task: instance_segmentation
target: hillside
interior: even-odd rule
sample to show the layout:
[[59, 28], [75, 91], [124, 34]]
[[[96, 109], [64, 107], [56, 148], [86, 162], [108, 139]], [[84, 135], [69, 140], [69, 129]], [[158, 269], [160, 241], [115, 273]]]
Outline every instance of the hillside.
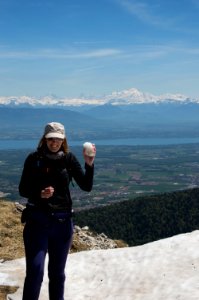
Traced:
[[[56, 108], [35, 108], [29, 107], [23, 108], [13, 108], [5, 106], [6, 107], [0, 107], [0, 125], [3, 131], [0, 135], [1, 138], [6, 139], [39, 139], [42, 134], [44, 126], [51, 121], [58, 121], [62, 123], [66, 126], [66, 133], [68, 137], [68, 132], [74, 138], [82, 139], [80, 138], [84, 135], [86, 131], [88, 136], [91, 131], [89, 128], [90, 124], [92, 124], [92, 131], [103, 129], [103, 124], [95, 118], [89, 117], [81, 113], [69, 110]], [[104, 126], [107, 126], [105, 121]], [[76, 130], [76, 132], [73, 131]]]
[[[198, 188], [186, 190], [140, 197], [96, 208], [80, 210], [75, 212], [74, 220], [75, 224], [81, 228], [85, 228], [89, 227], [90, 231], [84, 230], [76, 231], [74, 238], [73, 251], [96, 249], [95, 247], [100, 241], [99, 235], [102, 241], [98, 248], [105, 248], [105, 240], [101, 234], [103, 234], [116, 242], [116, 247], [125, 245], [115, 241], [122, 240], [130, 246], [134, 246], [165, 238], [182, 233], [190, 232], [199, 229], [199, 213]], [[0, 201], [1, 205], [0, 226], [0, 258], [11, 259], [24, 256], [22, 238], [22, 233], [23, 227], [20, 222], [20, 214], [16, 209], [16, 205], [10, 202]], [[86, 235], [87, 239], [81, 237]], [[96, 243], [92, 244], [93, 239]]]
[[[19, 258], [24, 256], [24, 250], [22, 237], [23, 227], [20, 220], [21, 216], [21, 212], [18, 208], [18, 204], [6, 201], [0, 200], [1, 213], [0, 216], [0, 261], [9, 260]], [[123, 247], [128, 245], [120, 240], [110, 240], [104, 233], [97, 234], [89, 230], [88, 226], [81, 228], [75, 225], [75, 230], [71, 252], [76, 252], [95, 249], [103, 249]]]
[[[80, 227], [80, 230], [76, 229], [72, 251], [76, 251], [101, 248], [111, 248], [112, 243], [117, 247], [122, 247], [126, 245], [132, 246], [141, 245], [153, 241], [173, 236], [182, 233], [190, 232], [199, 228], [199, 203], [198, 198], [199, 188], [185, 190], [149, 196], [145, 196], [132, 199], [117, 203], [91, 209], [76, 211], [74, 218], [76, 228]], [[22, 233], [23, 227], [20, 222], [20, 218], [21, 214], [17, 211], [14, 203], [3, 201], [1, 199], [0, 232], [0, 259], [12, 259], [24, 256], [22, 237]], [[83, 229], [88, 227], [91, 230]], [[122, 244], [121, 240], [125, 241]], [[106, 236], [101, 235], [102, 233]]]
[[88, 225], [93, 230], [97, 232], [103, 232], [111, 238], [116, 239], [120, 238], [131, 246], [141, 245], [149, 242], [165, 238], [182, 233], [184, 233], [199, 229], [199, 203], [198, 198], [199, 192], [198, 188], [197, 188], [149, 196], [140, 197], [102, 207], [85, 210], [76, 213], [75, 222], [80, 226]]

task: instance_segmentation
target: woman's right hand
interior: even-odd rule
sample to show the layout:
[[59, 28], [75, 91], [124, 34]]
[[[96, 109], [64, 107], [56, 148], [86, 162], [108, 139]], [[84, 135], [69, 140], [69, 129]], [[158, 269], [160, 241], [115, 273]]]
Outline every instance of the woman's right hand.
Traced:
[[83, 151], [83, 156], [86, 163], [90, 166], [92, 166], [94, 164], [94, 160], [96, 155], [96, 148], [95, 144], [90, 143], [86, 143], [83, 145], [89, 144], [89, 146], [87, 145], [88, 146], [84, 146]]
[[47, 187], [43, 190], [41, 192], [41, 198], [43, 198], [47, 199], [53, 196], [54, 192], [54, 188], [52, 186], [48, 186], [50, 187]]

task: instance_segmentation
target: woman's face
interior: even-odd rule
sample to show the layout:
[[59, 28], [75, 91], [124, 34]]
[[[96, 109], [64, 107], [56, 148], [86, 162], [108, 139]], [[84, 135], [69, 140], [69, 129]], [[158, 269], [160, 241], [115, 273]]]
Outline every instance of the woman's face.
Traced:
[[47, 140], [46, 138], [46, 143], [48, 148], [51, 152], [55, 153], [59, 151], [62, 145], [63, 141], [63, 139], [55, 138], [48, 138]]

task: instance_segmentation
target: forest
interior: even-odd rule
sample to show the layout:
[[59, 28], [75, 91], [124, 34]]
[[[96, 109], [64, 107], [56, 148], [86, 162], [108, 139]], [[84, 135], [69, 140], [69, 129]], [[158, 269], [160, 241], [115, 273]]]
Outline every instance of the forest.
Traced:
[[129, 244], [129, 246], [136, 246], [182, 233], [190, 232], [199, 228], [199, 188], [185, 190], [148, 196], [139, 197], [135, 199], [121, 202], [102, 207], [95, 208], [87, 210], [82, 210], [75, 213], [74, 218], [75, 224], [82, 226], [88, 226], [97, 233], [103, 232], [111, 238], [114, 239], [121, 239]]

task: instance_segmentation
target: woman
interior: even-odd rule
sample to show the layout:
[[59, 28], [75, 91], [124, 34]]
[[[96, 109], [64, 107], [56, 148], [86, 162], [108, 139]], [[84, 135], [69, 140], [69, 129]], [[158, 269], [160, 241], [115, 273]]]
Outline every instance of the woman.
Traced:
[[72, 240], [73, 228], [71, 217], [72, 211], [72, 203], [69, 188], [69, 184], [72, 178], [73, 178], [82, 190], [89, 192], [91, 191], [93, 183], [95, 148], [92, 158], [83, 152], [85, 163], [85, 172], [75, 156], [69, 151], [65, 134], [65, 130], [63, 125], [57, 122], [53, 122], [46, 125], [43, 136], [40, 141], [36, 151], [28, 155], [25, 161], [23, 170], [19, 186], [19, 192], [22, 197], [29, 198], [26, 207], [22, 214], [22, 222], [25, 223], [23, 235], [25, 248], [26, 262], [26, 274], [23, 292], [23, 300], [38, 300], [44, 273], [44, 264], [47, 251], [49, 258], [48, 266], [49, 288], [49, 300], [64, 300], [65, 264]]

